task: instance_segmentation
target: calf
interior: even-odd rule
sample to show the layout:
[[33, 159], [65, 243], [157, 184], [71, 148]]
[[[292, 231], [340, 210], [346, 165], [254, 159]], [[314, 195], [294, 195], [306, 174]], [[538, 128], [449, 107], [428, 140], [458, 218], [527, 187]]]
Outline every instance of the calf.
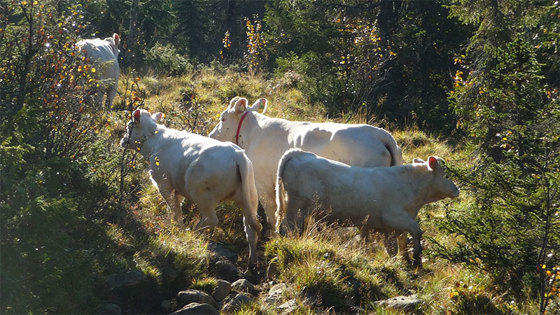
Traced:
[[156, 123], [160, 120], [162, 113], [151, 114], [146, 110], [138, 109], [133, 114], [133, 119], [128, 123], [126, 133], [120, 142], [121, 146], [138, 151], [149, 161], [149, 173], [153, 182], [174, 214], [174, 220], [182, 226], [181, 202], [187, 197], [197, 204], [201, 217], [200, 221], [197, 225], [197, 229], [218, 225], [218, 220], [215, 209], [219, 202], [225, 200], [233, 200], [242, 208], [244, 220], [244, 227], [249, 246], [249, 263], [250, 269], [255, 269], [257, 260], [256, 253], [257, 234], [261, 231], [262, 227], [256, 216], [258, 200], [255, 184], [252, 164], [242, 149], [231, 143], [226, 143], [202, 136], [183, 131], [171, 129]]
[[111, 37], [103, 39], [98, 38], [81, 40], [75, 44], [90, 59], [98, 74], [100, 81], [100, 86], [95, 97], [95, 103], [101, 108], [104, 95], [107, 94], [107, 107], [111, 108], [113, 100], [117, 94], [119, 75], [120, 77], [120, 71], [118, 63], [118, 57], [119, 51], [118, 47], [120, 40], [120, 36], [116, 33]]
[[395, 232], [409, 232], [413, 238], [413, 257], [415, 266], [421, 266], [421, 246], [420, 241], [422, 232], [415, 218], [419, 210], [423, 205], [449, 197], [453, 198], [459, 196], [459, 190], [452, 181], [444, 177], [444, 171], [441, 165], [442, 159], [430, 156], [427, 162], [415, 158], [413, 164], [391, 167], [361, 168], [326, 159], [298, 149], [293, 149], [286, 152], [281, 159], [277, 171], [277, 232], [280, 227], [281, 218], [285, 216], [288, 226], [293, 228], [297, 223], [297, 213], [300, 209], [304, 217], [310, 213], [315, 204], [327, 210], [332, 219], [348, 220], [366, 230], [373, 229], [386, 233]]
[[264, 105], [263, 114], [266, 110], [267, 100], [263, 98], [258, 100], [250, 108], [245, 98], [236, 97], [231, 100], [226, 110], [221, 113], [220, 121], [208, 136], [223, 141], [232, 141], [246, 150], [247, 155], [254, 164], [257, 189], [261, 203], [265, 211], [270, 232], [274, 229], [276, 222], [275, 185], [278, 163], [283, 154], [290, 148], [299, 148], [316, 153], [321, 156], [351, 165], [366, 167], [402, 165], [402, 153], [395, 140], [386, 130], [363, 124], [314, 123], [271, 118], [257, 112], [260, 106]]

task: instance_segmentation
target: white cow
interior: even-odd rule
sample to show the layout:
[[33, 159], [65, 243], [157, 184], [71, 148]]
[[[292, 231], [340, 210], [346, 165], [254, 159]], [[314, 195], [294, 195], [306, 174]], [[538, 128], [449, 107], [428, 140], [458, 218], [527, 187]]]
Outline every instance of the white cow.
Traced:
[[316, 153], [321, 156], [351, 165], [366, 167], [402, 165], [402, 153], [394, 138], [386, 130], [368, 125], [328, 123], [315, 123], [292, 121], [276, 118], [271, 118], [257, 112], [260, 106], [264, 105], [263, 114], [266, 110], [267, 100], [263, 98], [258, 100], [250, 108], [245, 98], [236, 97], [231, 100], [226, 110], [221, 113], [220, 121], [208, 136], [223, 141], [231, 141], [245, 149], [255, 168], [256, 185], [260, 200], [266, 214], [269, 231], [273, 231], [276, 224], [275, 214], [276, 210], [275, 195], [275, 187], [277, 166], [282, 155], [290, 148], [299, 148]]
[[118, 33], [114, 33], [113, 36], [103, 39], [98, 38], [81, 40], [76, 43], [77, 47], [84, 52], [86, 56], [90, 59], [98, 74], [100, 81], [100, 87], [95, 97], [95, 103], [101, 108], [104, 95], [107, 94], [107, 100], [108, 108], [111, 108], [113, 100], [117, 94], [119, 75], [120, 77], [120, 71], [118, 63], [118, 57], [119, 51], [118, 47], [120, 40]]
[[[301, 222], [296, 222], [298, 210], [300, 209], [304, 218], [316, 207], [325, 210], [330, 218], [340, 220], [348, 220], [367, 231], [374, 229], [388, 234], [393, 231], [410, 233], [413, 238], [413, 257], [415, 266], [421, 266], [421, 246], [420, 241], [422, 232], [415, 219], [418, 212], [423, 205], [449, 197], [453, 198], [459, 196], [459, 190], [453, 182], [445, 177], [440, 158], [430, 156], [427, 162], [420, 159], [414, 159], [413, 164], [390, 167], [363, 168], [352, 166], [320, 157], [312, 153], [293, 148], [284, 154], [278, 166], [277, 175], [277, 232], [284, 216], [289, 227], [299, 226]], [[404, 251], [404, 243], [399, 242], [399, 249]]]
[[151, 114], [146, 110], [138, 109], [133, 113], [133, 119], [127, 124], [127, 130], [120, 143], [123, 147], [140, 152], [149, 162], [149, 171], [152, 181], [163, 197], [174, 214], [174, 219], [178, 224], [182, 225], [181, 203], [186, 196], [197, 204], [201, 217], [196, 229], [218, 225], [215, 209], [219, 201], [232, 200], [239, 204], [243, 212], [245, 232], [249, 245], [249, 267], [254, 270], [257, 261], [256, 252], [257, 234], [261, 232], [262, 227], [257, 218], [258, 198], [254, 180], [253, 167], [251, 162], [242, 149], [231, 143], [225, 143], [206, 137], [188, 132], [171, 129], [156, 123], [161, 119], [162, 113]]

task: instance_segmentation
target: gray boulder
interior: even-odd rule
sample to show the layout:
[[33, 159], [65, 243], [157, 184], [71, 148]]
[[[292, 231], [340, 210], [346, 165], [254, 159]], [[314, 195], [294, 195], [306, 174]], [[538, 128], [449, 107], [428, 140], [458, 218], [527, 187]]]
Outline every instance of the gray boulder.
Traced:
[[204, 304], [193, 302], [176, 311], [170, 314], [188, 314], [197, 315], [201, 314], [210, 315], [217, 315], [221, 314], [212, 305], [203, 303]]
[[282, 314], [289, 314], [293, 312], [294, 312], [298, 305], [295, 299], [292, 299], [276, 307], [276, 311], [277, 311]]
[[246, 279], [241, 279], [237, 280], [231, 284], [232, 289], [237, 291], [240, 292], [247, 292], [253, 294], [257, 293], [256, 292], [254, 285]]
[[188, 290], [180, 291], [177, 295], [177, 301], [179, 306], [182, 306], [193, 303], [204, 303], [209, 304], [217, 308], [217, 304], [213, 297], [205, 292], [198, 290], [194, 290], [190, 289]]
[[215, 300], [219, 302], [225, 299], [231, 291], [232, 289], [231, 283], [225, 280], [217, 280], [217, 285], [215, 289], [213, 291], [212, 295]]
[[214, 266], [215, 266], [216, 272], [218, 278], [226, 280], [232, 282], [242, 277], [239, 271], [235, 265], [230, 261], [229, 260], [222, 257], [222, 259], [216, 262]]
[[224, 258], [232, 262], [236, 262], [238, 257], [237, 253], [235, 252], [223, 245], [218, 243], [210, 242], [207, 247], [207, 249], [210, 253], [211, 255], [211, 259], [215, 261], [220, 260]]
[[388, 299], [387, 300], [377, 301], [374, 303], [378, 306], [380, 306], [393, 309], [400, 310], [410, 311], [416, 309], [420, 305], [424, 303], [424, 301], [420, 299], [415, 294], [408, 296], [399, 296]]
[[238, 293], [238, 294], [226, 303], [224, 305], [222, 308], [222, 311], [229, 312], [233, 312], [240, 309], [243, 304], [247, 304], [252, 302], [254, 299], [251, 295], [244, 293]]
[[288, 286], [284, 283], [278, 283], [270, 288], [270, 289], [267, 296], [264, 301], [269, 304], [272, 304], [280, 302], [284, 293], [288, 288]]

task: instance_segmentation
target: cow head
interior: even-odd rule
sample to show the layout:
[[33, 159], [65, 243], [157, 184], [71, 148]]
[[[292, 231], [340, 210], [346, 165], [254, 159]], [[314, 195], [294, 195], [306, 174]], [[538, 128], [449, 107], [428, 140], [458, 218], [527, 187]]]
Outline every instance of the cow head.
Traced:
[[413, 165], [424, 164], [431, 177], [430, 186], [431, 194], [435, 200], [440, 200], [446, 198], [454, 198], [458, 196], [460, 191], [454, 183], [450, 179], [446, 178], [443, 159], [434, 156], [430, 156], [427, 162], [420, 159], [413, 159]]
[[140, 150], [144, 142], [155, 133], [157, 127], [157, 123], [163, 119], [164, 115], [160, 111], [151, 115], [149, 112], [143, 109], [138, 109], [133, 112], [132, 119], [128, 122], [125, 134], [124, 135], [120, 142], [121, 147], [127, 147], [132, 150]]
[[116, 33], [114, 33], [112, 37], [105, 38], [105, 41], [109, 42], [110, 46], [111, 45], [113, 52], [115, 56], [119, 56], [118, 55], [120, 51], [118, 48], [118, 46], [120, 42], [120, 36]]
[[[230, 102], [227, 108], [220, 115], [220, 120], [218, 123], [210, 133], [209, 137], [222, 141], [227, 141], [236, 142], [236, 136], [241, 120], [244, 115], [251, 115], [252, 112], [256, 112], [262, 104], [264, 107], [263, 113], [266, 111], [267, 101], [264, 97], [256, 101], [252, 106], [248, 106], [248, 101], [246, 98], [238, 97], [234, 97]], [[243, 121], [247, 123], [249, 117], [245, 117]]]

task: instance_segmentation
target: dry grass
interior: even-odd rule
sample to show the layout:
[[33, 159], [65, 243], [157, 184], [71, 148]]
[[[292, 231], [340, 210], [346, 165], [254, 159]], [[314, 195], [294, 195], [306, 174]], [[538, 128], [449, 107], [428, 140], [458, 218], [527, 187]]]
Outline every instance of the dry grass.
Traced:
[[[488, 276], [427, 254], [423, 271], [413, 270], [402, 261], [388, 256], [381, 243], [372, 241], [368, 243], [357, 240], [355, 230], [326, 225], [322, 222], [311, 222], [302, 236], [292, 235], [274, 237], [265, 244], [265, 262], [273, 260], [279, 265], [280, 273], [275, 281], [293, 284], [286, 293], [282, 302], [294, 298], [300, 302], [295, 314], [349, 312], [349, 304], [361, 307], [371, 314], [399, 314], [399, 312], [377, 307], [374, 301], [399, 295], [416, 294], [426, 302], [418, 311], [422, 313], [465, 313], [479, 309], [487, 312], [507, 310], [532, 313], [537, 309], [535, 305], [513, 306], [501, 298], [501, 294], [494, 292]], [[200, 129], [209, 132], [217, 122], [217, 115], [224, 110], [231, 98], [238, 95], [248, 98], [250, 103], [261, 97], [269, 99], [267, 115], [294, 120], [326, 121], [325, 110], [320, 104], [310, 104], [300, 90], [283, 78], [269, 79], [256, 75], [242, 74], [234, 69], [219, 69], [203, 68], [191, 74], [173, 78], [144, 77], [137, 82], [146, 92], [145, 107], [152, 111], [161, 111], [167, 114], [166, 125], [187, 128], [189, 116], [185, 111], [185, 107], [198, 105], [205, 125]], [[217, 210], [221, 225], [208, 233], [198, 234], [169, 227], [166, 221], [167, 211], [162, 199], [144, 174], [138, 211], [142, 213], [142, 221], [153, 233], [153, 245], [173, 254], [181, 264], [190, 259], [198, 260], [202, 269], [207, 256], [204, 245], [210, 240], [230, 245], [238, 251], [241, 263], [246, 259], [247, 248], [239, 209], [231, 204], [221, 204]], [[414, 127], [401, 130], [390, 130], [402, 148], [406, 164], [414, 158], [426, 159], [431, 155], [443, 157], [448, 163], [471, 164], [470, 155], [464, 148], [457, 148]], [[460, 207], [470, 201], [467, 192], [456, 201], [441, 201], [421, 208], [418, 219], [426, 237], [447, 244], [455, 242], [455, 237], [439, 232], [434, 222], [444, 216], [446, 210]], [[260, 298], [253, 303], [244, 307], [236, 314], [273, 313]], [[195, 280], [195, 287], [208, 288], [216, 281], [202, 270]], [[196, 206], [188, 205], [183, 207], [188, 226], [197, 220]], [[158, 272], [147, 258], [138, 262], [146, 272], [158, 277]], [[340, 121], [351, 119], [346, 122], [363, 123], [359, 115], [346, 115]], [[430, 243], [425, 241], [424, 246], [429, 253]], [[117, 120], [111, 124], [124, 123]]]

